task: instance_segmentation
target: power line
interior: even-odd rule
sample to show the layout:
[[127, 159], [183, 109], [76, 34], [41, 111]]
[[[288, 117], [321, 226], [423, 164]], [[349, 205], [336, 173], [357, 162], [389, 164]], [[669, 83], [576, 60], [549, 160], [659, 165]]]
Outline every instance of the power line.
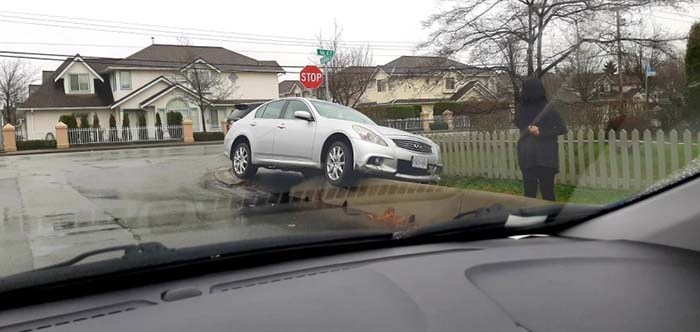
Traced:
[[[190, 31], [178, 30], [175, 28], [168, 28], [171, 30], [153, 29], [116, 25], [112, 25], [70, 21], [57, 19], [36, 18], [13, 15], [0, 14], [0, 21], [11, 23], [34, 25], [73, 29], [88, 30], [106, 32], [136, 34], [145, 35], [155, 35], [163, 37], [177, 38], [184, 36], [199, 40], [227, 41], [232, 42], [273, 45], [280, 46], [318, 46], [317, 42], [310, 40], [295, 40], [276, 38], [264, 38], [240, 36], [231, 36], [219, 35], [208, 33], [195, 33]], [[379, 48], [396, 50], [403, 49], [412, 49], [414, 46], [390, 45], [386, 45], [374, 44]], [[46, 24], [46, 22], [58, 23], [56, 24]]]
[[[158, 60], [152, 59], [132, 59], [117, 58], [97, 57], [81, 55], [81, 57], [89, 63], [133, 67], [152, 68], [156, 64], [168, 64], [179, 65], [183, 67], [192, 63], [192, 61]], [[16, 51], [6, 51], [0, 50], [0, 57], [38, 60], [57, 61], [63, 62], [72, 59], [75, 55], [52, 53], [26, 52]], [[502, 67], [502, 65], [496, 64], [486, 64], [482, 67], [472, 66], [468, 66], [461, 68], [433, 66], [428, 68], [435, 71], [442, 71], [477, 70], [489, 70]], [[235, 66], [241, 68], [269, 68], [274, 65], [258, 64], [254, 65], [250, 64], [226, 63], [221, 63], [213, 62], [209, 65], [218, 66]], [[279, 67], [286, 68], [303, 68], [307, 65], [278, 65]], [[391, 68], [400, 69], [415, 69], [418, 67], [412, 66], [397, 66]], [[346, 67], [339, 67], [329, 66], [329, 68], [338, 69], [342, 69]], [[176, 67], [171, 68], [176, 69]]]
[[[83, 47], [110, 48], [123, 48], [134, 49], [138, 48], [140, 49], [146, 47], [143, 45], [124, 45], [102, 44], [78, 43], [65, 43], [43, 42], [32, 42], [10, 41], [0, 41], [0, 44], [13, 45], [27, 45], [50, 46], [60, 46]], [[281, 51], [259, 50], [244, 50], [236, 49], [236, 52], [243, 53], [256, 53], [279, 54], [288, 54], [311, 55], [315, 56], [315, 52], [311, 51], [306, 52], [292, 51]], [[401, 56], [406, 54], [374, 54], [377, 56]]]
[[[132, 22], [108, 20], [97, 19], [78, 17], [53, 15], [3, 10], [0, 10], [0, 12], [30, 16], [35, 16], [57, 18], [76, 20], [85, 21], [102, 22], [119, 24], [161, 28], [174, 29], [181, 31], [194, 31], [210, 33], [216, 33], [234, 35], [249, 36], [265, 38], [281, 38], [285, 40], [291, 40], [289, 39], [315, 42], [319, 41], [315, 38], [297, 37], [291, 36], [273, 35], [269, 35], [249, 33], [241, 33], [230, 31], [215, 30], [184, 27], [177, 27], [164, 25], [148, 24]], [[347, 43], [355, 43], [360, 44], [373, 43], [386, 44], [384, 43], [395, 44], [407, 44], [412, 45], [413, 41], [387, 41], [356, 40], [354, 41], [344, 41]], [[332, 41], [330, 40], [322, 40], [325, 41]]]

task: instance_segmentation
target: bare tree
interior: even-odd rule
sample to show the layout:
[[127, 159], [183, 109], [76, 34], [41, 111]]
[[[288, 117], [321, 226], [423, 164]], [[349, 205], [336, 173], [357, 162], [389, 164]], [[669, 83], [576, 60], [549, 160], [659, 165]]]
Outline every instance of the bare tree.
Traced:
[[335, 22], [333, 35], [330, 39], [326, 39], [320, 34], [318, 38], [320, 48], [329, 49], [333, 50], [335, 54], [331, 62], [328, 63], [327, 82], [332, 99], [337, 102], [350, 107], [355, 107], [360, 103], [365, 92], [370, 85], [376, 69], [372, 64], [372, 55], [369, 47], [348, 47], [344, 44], [342, 34], [342, 28]]
[[584, 45], [576, 50], [565, 62], [565, 67], [563, 71], [564, 76], [568, 77], [568, 86], [576, 92], [582, 102], [587, 103], [596, 96], [596, 89], [597, 83], [601, 76], [599, 71], [602, 64], [602, 51], [594, 48], [592, 45]]
[[[236, 79], [235, 74], [224, 72], [217, 68], [215, 63], [211, 65], [188, 50], [180, 61], [184, 65], [172, 73], [171, 79], [189, 89], [191, 93], [181, 93], [182, 98], [196, 105], [200, 111], [202, 130], [206, 133], [205, 111], [214, 107], [212, 101], [230, 99], [237, 89]], [[189, 46], [189, 42], [184, 38], [179, 41], [184, 45]]]
[[23, 101], [27, 97], [28, 91], [28, 85], [35, 79], [35, 73], [27, 61], [21, 59], [13, 59], [9, 60], [4, 60], [0, 62], [0, 101], [2, 108], [2, 115], [6, 123], [17, 124], [17, 105]]
[[[517, 93], [518, 81], [525, 77], [542, 77], [560, 65], [584, 44], [596, 44], [602, 47], [614, 45], [623, 40], [631, 42], [644, 41], [637, 38], [618, 35], [614, 27], [604, 21], [617, 11], [631, 11], [648, 6], [676, 6], [694, 0], [558, 0], [453, 0], [445, 9], [431, 16], [425, 23], [425, 27], [431, 30], [429, 39], [421, 47], [432, 48], [442, 55], [451, 55], [459, 53], [467, 53], [475, 63], [481, 62], [484, 67], [495, 66], [506, 67], [513, 84], [515, 102], [519, 100]], [[570, 35], [576, 31], [580, 31], [580, 38], [563, 38]]]

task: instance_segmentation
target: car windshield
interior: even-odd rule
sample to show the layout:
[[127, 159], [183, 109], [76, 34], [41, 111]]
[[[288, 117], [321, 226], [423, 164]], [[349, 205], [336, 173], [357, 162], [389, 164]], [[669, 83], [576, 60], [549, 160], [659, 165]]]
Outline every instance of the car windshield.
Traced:
[[311, 103], [320, 115], [327, 118], [342, 120], [346, 120], [356, 122], [368, 124], [375, 124], [372, 120], [365, 115], [360, 112], [348, 107], [337, 104], [327, 102], [312, 100]]
[[[110, 247], [157, 243], [174, 250], [218, 244], [273, 243], [270, 238], [302, 239], [382, 234], [388, 241], [458, 228], [465, 231], [506, 214], [545, 215], [558, 222], [578, 221], [592, 210], [602, 214], [650, 196], [700, 172], [700, 2], [687, 0], [552, 0], [318, 1], [300, 0], [292, 2], [199, 0], [193, 7], [170, 2], [125, 0], [106, 7], [80, 1], [5, 1], [0, 12], [0, 253], [0, 279], [64, 262], [77, 256]], [[93, 255], [75, 265], [131, 261], [110, 259], [123, 253]]]

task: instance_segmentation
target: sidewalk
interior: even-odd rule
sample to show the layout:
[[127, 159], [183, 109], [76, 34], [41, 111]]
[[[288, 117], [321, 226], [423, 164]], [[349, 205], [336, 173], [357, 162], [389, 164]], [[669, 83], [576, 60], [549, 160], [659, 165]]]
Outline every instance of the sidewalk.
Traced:
[[182, 142], [162, 143], [137, 143], [112, 145], [90, 146], [81, 146], [71, 147], [67, 149], [53, 149], [31, 150], [22, 150], [8, 153], [0, 150], [0, 157], [5, 156], [16, 156], [23, 155], [44, 154], [61, 153], [84, 152], [95, 151], [118, 150], [154, 148], [179, 147], [207, 145], [223, 145], [223, 141], [203, 141], [201, 142], [197, 142], [186, 144]]

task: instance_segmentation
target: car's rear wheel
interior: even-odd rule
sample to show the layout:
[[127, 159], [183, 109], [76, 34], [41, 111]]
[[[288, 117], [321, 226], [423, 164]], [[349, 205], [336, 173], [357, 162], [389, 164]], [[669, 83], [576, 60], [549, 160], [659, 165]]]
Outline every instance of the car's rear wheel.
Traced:
[[326, 152], [324, 170], [325, 177], [330, 184], [341, 187], [351, 186], [354, 184], [355, 178], [353, 167], [354, 162], [352, 149], [345, 143], [341, 141], [336, 141], [330, 145]]
[[241, 143], [236, 144], [233, 150], [232, 157], [232, 170], [234, 174], [239, 178], [244, 179], [249, 179], [255, 176], [257, 172], [257, 166], [253, 165], [251, 156], [252, 156], [250, 148], [248, 144], [244, 142], [239, 142]]

